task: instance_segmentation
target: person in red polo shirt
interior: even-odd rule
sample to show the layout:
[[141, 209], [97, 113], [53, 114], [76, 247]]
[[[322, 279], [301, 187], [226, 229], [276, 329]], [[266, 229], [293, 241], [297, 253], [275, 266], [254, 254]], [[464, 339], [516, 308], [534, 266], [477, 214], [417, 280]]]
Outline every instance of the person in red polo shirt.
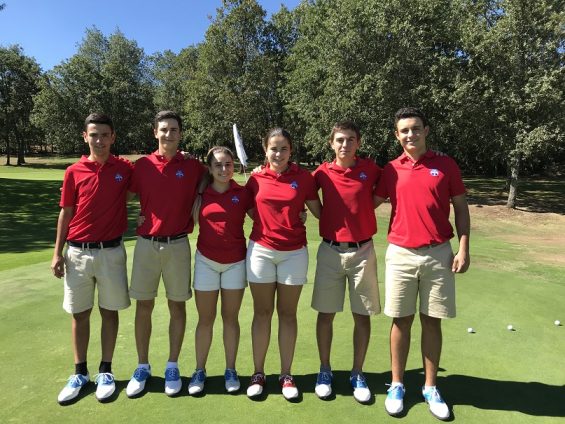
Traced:
[[[423, 112], [415, 108], [402, 108], [395, 115], [395, 135], [403, 149], [403, 153], [385, 166], [382, 177], [378, 184], [375, 201], [377, 205], [389, 197], [392, 207], [388, 238], [389, 244], [386, 255], [386, 275], [385, 314], [393, 318], [390, 334], [392, 381], [385, 402], [385, 408], [391, 416], [402, 414], [404, 392], [403, 380], [410, 344], [410, 333], [416, 310], [416, 303], [419, 296], [419, 312], [422, 330], [421, 337], [421, 346], [425, 375], [425, 383], [422, 394], [433, 415], [442, 420], [450, 418], [450, 411], [436, 387], [436, 383], [442, 345], [441, 319], [455, 317], [455, 284], [454, 273], [464, 273], [470, 265], [469, 247], [470, 221], [465, 188], [461, 178], [460, 171], [454, 160], [428, 150], [426, 139], [429, 132], [428, 122]], [[454, 209], [455, 225], [459, 240], [458, 252], [454, 255], [449, 240], [454, 237], [453, 229], [449, 221], [450, 202]]]
[[316, 273], [311, 306], [318, 311], [316, 331], [321, 365], [316, 384], [315, 391], [318, 397], [325, 399], [332, 394], [332, 376], [330, 358], [335, 313], [343, 311], [347, 279], [349, 283], [349, 299], [354, 322], [353, 339], [353, 363], [350, 380], [355, 400], [364, 403], [371, 399], [371, 394], [362, 371], [371, 333], [370, 315], [381, 313], [377, 276], [377, 264], [372, 238], [377, 230], [373, 199], [375, 187], [382, 170], [372, 160], [359, 158], [356, 154], [361, 142], [361, 134], [356, 124], [350, 121], [343, 121], [335, 124], [331, 131], [329, 143], [335, 154], [335, 161], [322, 163], [313, 173], [318, 187], [322, 192], [323, 206], [319, 224], [320, 235], [323, 239], [318, 249]]
[[[72, 315], [72, 338], [75, 366], [75, 372], [58, 396], [58, 403], [66, 404], [76, 399], [81, 389], [88, 383], [87, 352], [90, 334], [90, 317], [94, 302], [95, 286], [98, 291], [98, 303], [102, 321], [101, 336], [102, 358], [95, 381], [97, 385], [96, 398], [100, 401], [107, 401], [116, 390], [111, 365], [119, 324], [118, 311], [127, 308], [130, 304], [127, 288], [126, 254], [121, 238], [127, 228], [126, 195], [133, 167], [128, 161], [117, 158], [110, 153], [110, 149], [115, 140], [114, 126], [110, 116], [92, 112], [85, 120], [83, 137], [89, 148], [90, 154], [68, 168], [64, 176], [54, 253], [51, 265], [52, 272], [58, 278], [64, 277], [64, 309]], [[68, 249], [62, 254], [66, 240]]]
[[238, 316], [246, 284], [246, 243], [243, 226], [246, 214], [252, 206], [252, 199], [246, 188], [239, 185], [232, 179], [234, 172], [234, 154], [226, 147], [216, 146], [210, 149], [206, 157], [208, 171], [199, 188], [199, 195], [193, 207], [193, 217], [199, 225], [194, 271], [194, 286], [198, 320], [195, 336], [196, 369], [190, 380], [188, 390], [192, 396], [203, 392], [206, 379], [206, 363], [212, 340], [218, 298], [221, 294], [221, 309], [226, 367], [224, 375], [225, 388], [228, 393], [237, 392], [240, 388], [240, 382], [235, 367], [240, 335]]
[[193, 231], [194, 224], [191, 211], [197, 192], [197, 186], [206, 168], [195, 159], [186, 159], [177, 149], [181, 139], [182, 123], [180, 116], [173, 111], [161, 111], [155, 116], [154, 135], [158, 142], [158, 150], [136, 161], [130, 191], [138, 195], [144, 220], [137, 230], [138, 238], [135, 246], [130, 291], [130, 297], [136, 300], [135, 333], [138, 358], [138, 365], [126, 389], [127, 397], [135, 397], [142, 393], [151, 374], [149, 362], [149, 345], [152, 326], [151, 318], [161, 276], [164, 283], [170, 315], [169, 334], [170, 348], [168, 361], [165, 370], [165, 393], [170, 396], [177, 394], [182, 387], [178, 364], [178, 359], [183, 341], [186, 323], [186, 302], [191, 296], [190, 281], [191, 265], [190, 246], [186, 235]]
[[291, 373], [291, 369], [297, 335], [297, 324], [296, 313], [302, 285], [306, 283], [308, 260], [306, 229], [300, 215], [306, 204], [315, 216], [319, 216], [321, 206], [316, 190], [314, 179], [308, 171], [289, 161], [292, 150], [292, 140], [289, 132], [281, 128], [276, 128], [269, 131], [263, 142], [267, 163], [265, 167], [258, 172], [252, 174], [246, 186], [254, 197], [253, 225], [247, 253], [247, 276], [253, 298], [254, 312], [252, 327], [253, 358], [255, 370], [246, 394], [252, 398], [262, 394], [265, 383], [264, 364], [270, 340], [272, 315], [274, 311], [275, 293], [277, 298], [276, 306], [279, 322], [279, 350], [281, 362], [281, 371], [279, 380], [283, 395], [287, 400], [295, 399], [299, 393]]

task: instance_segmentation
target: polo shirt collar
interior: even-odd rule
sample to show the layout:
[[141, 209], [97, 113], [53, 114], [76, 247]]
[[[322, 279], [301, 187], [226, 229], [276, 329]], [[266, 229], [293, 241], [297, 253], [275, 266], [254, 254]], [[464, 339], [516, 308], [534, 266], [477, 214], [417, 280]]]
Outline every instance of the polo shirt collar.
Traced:
[[[89, 155], [82, 155], [79, 161], [80, 163], [93, 164], [98, 164], [98, 162], [89, 160]], [[107, 164], [111, 165], [115, 164], [118, 160], [114, 155], [110, 154], [105, 164]]]
[[335, 159], [330, 163], [329, 164], [329, 168], [336, 171], [342, 172], [346, 172], [349, 170], [356, 168], [359, 163], [359, 157], [355, 156], [354, 158], [355, 160], [354, 165], [351, 167], [343, 167], [337, 164]]
[[211, 182], [206, 188], [203, 193], [214, 195], [223, 195], [234, 190], [234, 189], [238, 187], [238, 185], [232, 178], [230, 181], [229, 188], [224, 193], [220, 193], [213, 189]]
[[410, 162], [415, 163], [419, 163], [423, 161], [424, 159], [428, 159], [436, 157], [436, 153], [431, 150], [427, 150], [424, 154], [419, 160], [415, 162], [404, 152], [400, 155], [399, 160], [402, 163]]
[[264, 173], [268, 175], [276, 176], [289, 175], [297, 173], [299, 168], [297, 164], [293, 162], [288, 162], [288, 167], [284, 172], [280, 174], [270, 168], [270, 164], [268, 163], [267, 163], [264, 169]]
[[184, 156], [178, 151], [176, 153], [170, 160], [167, 160], [164, 155], [161, 155], [158, 150], [157, 150], [152, 153], [159, 162], [178, 162], [184, 160]]

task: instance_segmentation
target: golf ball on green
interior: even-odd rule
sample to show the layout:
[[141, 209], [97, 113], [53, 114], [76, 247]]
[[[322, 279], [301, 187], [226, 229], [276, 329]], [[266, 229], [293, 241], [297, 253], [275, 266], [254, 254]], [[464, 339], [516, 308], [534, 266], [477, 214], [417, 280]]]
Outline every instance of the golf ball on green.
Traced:
[[474, 333], [474, 329], [471, 327], [470, 326], [467, 330], [468, 333]]
[[507, 327], [507, 330], [512, 331], [514, 329], [513, 325], [509, 324]]
[[555, 320], [554, 323], [556, 326], [560, 326], [561, 324], [559, 320]]

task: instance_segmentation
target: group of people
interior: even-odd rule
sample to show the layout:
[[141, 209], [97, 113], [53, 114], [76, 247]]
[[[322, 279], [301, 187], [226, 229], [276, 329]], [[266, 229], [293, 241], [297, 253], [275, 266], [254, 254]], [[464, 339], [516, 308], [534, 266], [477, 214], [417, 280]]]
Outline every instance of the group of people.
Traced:
[[[152, 372], [149, 360], [152, 314], [161, 278], [164, 284], [170, 314], [168, 362], [165, 367], [165, 394], [174, 396], [183, 388], [178, 363], [186, 325], [186, 304], [194, 289], [198, 320], [195, 333], [196, 368], [187, 387], [191, 396], [205, 390], [207, 360], [220, 296], [225, 356], [225, 389], [230, 394], [241, 389], [236, 364], [240, 335], [239, 312], [247, 282], [253, 299], [252, 344], [254, 370], [246, 393], [251, 398], [261, 395], [266, 384], [265, 361], [270, 341], [272, 317], [277, 310], [280, 363], [279, 383], [284, 397], [291, 401], [300, 395], [291, 371], [297, 337], [297, 310], [302, 287], [307, 282], [308, 258], [305, 222], [305, 207], [319, 220], [320, 241], [311, 306], [317, 312], [316, 333], [320, 364], [315, 387], [316, 396], [326, 400], [332, 393], [331, 351], [335, 313], [343, 311], [346, 288], [353, 319], [353, 356], [350, 382], [355, 400], [365, 404], [372, 398], [363, 371], [371, 333], [370, 316], [381, 312], [376, 257], [372, 238], [378, 229], [374, 209], [388, 198], [392, 207], [386, 256], [385, 314], [393, 318], [390, 333], [392, 379], [384, 405], [390, 415], [402, 415], [405, 390], [403, 380], [410, 343], [410, 332], [419, 296], [419, 313], [422, 326], [421, 348], [425, 374], [422, 394], [436, 418], [447, 419], [451, 413], [436, 387], [442, 342], [441, 319], [455, 316], [454, 273], [465, 272], [469, 265], [469, 214], [459, 168], [450, 157], [430, 151], [425, 143], [430, 127], [424, 114], [416, 108], [401, 108], [395, 115], [395, 134], [404, 152], [382, 169], [371, 160], [356, 156], [362, 140], [359, 128], [351, 121], [336, 122], [328, 140], [335, 160], [323, 163], [312, 173], [291, 161], [293, 138], [283, 127], [270, 130], [264, 138], [265, 165], [253, 172], [244, 187], [234, 181], [234, 155], [227, 147], [215, 146], [206, 154], [206, 166], [178, 151], [183, 122], [177, 113], [163, 110], [155, 116], [154, 135], [158, 143], [157, 150], [132, 164], [109, 153], [116, 136], [111, 118], [95, 113], [86, 118], [83, 137], [91, 152], [67, 169], [63, 183], [52, 271], [57, 278], [64, 277], [64, 309], [71, 314], [75, 371], [59, 395], [59, 404], [73, 402], [90, 379], [86, 362], [95, 287], [102, 321], [101, 338], [102, 356], [96, 380], [96, 399], [108, 401], [116, 391], [111, 365], [118, 329], [118, 311], [129, 306], [131, 298], [136, 300], [135, 330], [138, 364], [125, 390], [128, 397], [141, 395]], [[137, 195], [141, 208], [129, 288], [122, 236], [127, 227], [126, 201]], [[191, 285], [191, 251], [187, 236], [197, 222], [199, 230], [194, 259], [194, 277]], [[460, 246], [454, 256], [449, 240], [455, 235], [449, 220], [451, 202]], [[243, 227], [246, 214], [254, 221], [247, 248]]]

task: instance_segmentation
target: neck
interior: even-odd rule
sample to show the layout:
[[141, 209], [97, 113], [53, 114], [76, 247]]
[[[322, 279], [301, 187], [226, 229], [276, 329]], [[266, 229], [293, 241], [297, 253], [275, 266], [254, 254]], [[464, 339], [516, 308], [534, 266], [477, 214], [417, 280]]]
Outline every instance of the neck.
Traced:
[[223, 193], [227, 191], [228, 190], [230, 185], [230, 181], [224, 182], [220, 182], [216, 180], [214, 180], [211, 185], [214, 190], [219, 193]]
[[272, 166], [274, 165], [270, 164], [270, 169], [275, 172], [281, 174], [286, 171], [289, 167], [289, 163], [287, 162], [288, 163], [282, 166]]
[[158, 152], [161, 156], [165, 157], [168, 160], [172, 159], [176, 154], [176, 150], [172, 152], [162, 148], [163, 147], [159, 146]]
[[91, 161], [96, 162], [102, 165], [106, 163], [110, 155], [109, 153], [104, 155], [97, 155], [93, 153], [91, 153], [88, 158]]
[[419, 160], [426, 154], [427, 150], [427, 149], [422, 150], [424, 151], [416, 151], [410, 152], [405, 150], [405, 154], [412, 160], [415, 162], [416, 162]]
[[356, 158], [347, 158], [343, 159], [336, 157], [335, 162], [337, 165], [343, 168], [351, 168], [355, 166], [356, 164]]

